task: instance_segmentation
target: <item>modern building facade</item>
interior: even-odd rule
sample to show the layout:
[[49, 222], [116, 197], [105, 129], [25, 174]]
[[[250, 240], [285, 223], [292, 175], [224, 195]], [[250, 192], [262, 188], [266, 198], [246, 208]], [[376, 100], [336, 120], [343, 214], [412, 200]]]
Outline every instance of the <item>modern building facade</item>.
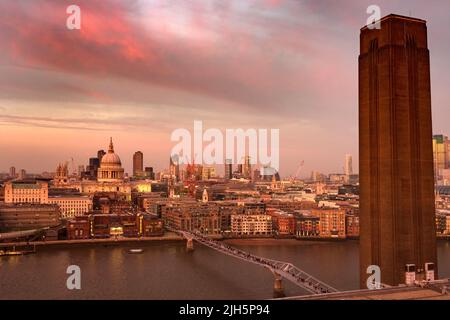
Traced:
[[346, 215], [345, 210], [341, 209], [330, 209], [326, 208], [324, 209], [312, 209], [312, 215], [318, 217], [319, 217], [319, 234], [321, 238], [338, 239], [346, 239]]
[[162, 218], [167, 225], [182, 230], [202, 232], [202, 234], [213, 235], [220, 235], [220, 225], [219, 208], [216, 206], [211, 206], [207, 204], [193, 204], [189, 203], [175, 206], [167, 206], [162, 214]]
[[249, 156], [245, 156], [244, 161], [243, 168], [242, 166], [242, 171], [243, 177], [247, 179], [251, 179], [252, 175], [252, 168], [251, 157]]
[[133, 176], [135, 177], [139, 177], [143, 175], [143, 153], [140, 151], [138, 151], [134, 153], [133, 158]]
[[17, 174], [16, 176], [16, 169], [13, 165], [12, 167], [10, 167], [9, 173], [9, 177], [12, 178], [16, 178]]
[[345, 161], [344, 172], [347, 177], [347, 178], [351, 175], [353, 174], [353, 164], [352, 155], [348, 154], [345, 157]]
[[346, 234], [348, 238], [359, 238], [360, 233], [359, 222], [359, 216], [352, 214], [347, 214], [346, 217]]
[[170, 157], [169, 172], [169, 173], [172, 179], [176, 180], [174, 181], [179, 181], [180, 179], [180, 175], [179, 156], [177, 155], [173, 155]]
[[426, 21], [409, 17], [390, 15], [381, 19], [381, 29], [362, 28], [360, 38], [359, 75], [359, 89], [360, 197], [360, 278], [362, 287], [366, 287], [367, 269], [371, 264], [381, 267], [381, 282], [390, 285], [405, 284], [405, 265], [414, 264], [419, 272], [423, 271], [425, 263], [433, 263], [437, 266], [435, 219], [434, 188], [430, 78], [430, 61], [427, 40], [427, 28]]
[[226, 159], [225, 162], [224, 178], [228, 180], [231, 180], [233, 177], [233, 163], [231, 159]]
[[149, 179], [151, 180], [155, 180], [155, 173], [153, 167], [145, 167], [145, 169], [144, 176]]
[[94, 157], [90, 158], [89, 159], [89, 163], [85, 168], [84, 172], [82, 172], [81, 177], [84, 180], [97, 180], [98, 174], [98, 170], [100, 166], [100, 161], [98, 158]]
[[273, 228], [272, 227], [272, 216], [263, 214], [252, 215], [248, 214], [242, 215], [231, 215], [231, 233], [236, 236], [271, 236]]
[[18, 175], [19, 180], [21, 180], [26, 179], [27, 175], [27, 174], [25, 169], [21, 169], [19, 173], [19, 177]]
[[302, 215], [297, 219], [296, 224], [296, 237], [299, 238], [307, 238], [305, 239], [319, 238], [320, 234], [320, 218], [316, 216], [310, 215]]
[[106, 152], [102, 149], [103, 150], [98, 150], [97, 155], [97, 159], [99, 160], [99, 164], [100, 163], [104, 155], [106, 155]]
[[447, 136], [441, 135], [433, 135], [433, 152], [434, 168], [435, 178], [436, 182], [443, 179], [444, 174], [446, 170], [450, 168], [450, 142]]
[[274, 235], [278, 237], [294, 237], [296, 232], [296, 220], [293, 214], [290, 214], [286, 212], [274, 209], [268, 209], [266, 213], [272, 217], [272, 227]]

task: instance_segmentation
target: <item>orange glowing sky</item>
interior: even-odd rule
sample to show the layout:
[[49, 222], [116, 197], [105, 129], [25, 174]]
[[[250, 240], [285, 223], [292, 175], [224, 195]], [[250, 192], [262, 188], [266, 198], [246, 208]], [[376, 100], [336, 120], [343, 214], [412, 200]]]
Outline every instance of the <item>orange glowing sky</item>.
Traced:
[[[281, 133], [281, 173], [285, 176], [294, 172], [301, 161], [305, 160], [304, 174], [312, 170], [327, 172], [342, 172], [345, 153], [352, 153], [357, 167], [357, 61], [359, 45], [359, 29], [367, 20], [366, 8], [374, 1], [358, 0], [334, 1], [322, 0], [155, 0], [53, 1], [1, 0], [0, 9], [0, 173], [13, 165], [31, 172], [52, 171], [58, 163], [74, 157], [76, 164], [85, 164], [99, 149], [107, 149], [110, 135], [114, 137], [115, 147], [127, 171], [131, 171], [132, 155], [136, 150], [144, 151], [145, 166], [153, 166], [159, 170], [167, 167], [171, 147], [170, 134], [176, 128], [192, 128], [193, 120], [203, 120], [205, 127], [228, 128], [279, 128]], [[410, 14], [428, 20], [432, 63], [433, 107], [436, 131], [450, 133], [448, 122], [449, 83], [450, 21], [447, 16], [450, 6], [447, 0], [435, 0], [432, 7], [424, 1], [384, 1], [378, 1], [384, 15], [391, 13]], [[69, 31], [66, 27], [66, 7], [71, 4], [80, 5], [82, 17], [81, 30]]]

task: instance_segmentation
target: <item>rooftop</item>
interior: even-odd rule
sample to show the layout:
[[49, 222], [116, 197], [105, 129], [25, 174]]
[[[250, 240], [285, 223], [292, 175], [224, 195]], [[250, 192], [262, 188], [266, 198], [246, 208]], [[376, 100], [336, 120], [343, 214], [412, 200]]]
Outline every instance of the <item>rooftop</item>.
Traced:
[[41, 185], [37, 184], [29, 184], [23, 183], [17, 184], [13, 183], [12, 185], [13, 189], [41, 189], [42, 187]]
[[[392, 19], [408, 21], [413, 22], [426, 24], [427, 23], [426, 20], [421, 19], [417, 18], [411, 17], [395, 14], [390, 14], [380, 19], [379, 22], [383, 22], [387, 20], [392, 20]], [[367, 25], [362, 28], [361, 27], [361, 31], [367, 29], [368, 27]]]

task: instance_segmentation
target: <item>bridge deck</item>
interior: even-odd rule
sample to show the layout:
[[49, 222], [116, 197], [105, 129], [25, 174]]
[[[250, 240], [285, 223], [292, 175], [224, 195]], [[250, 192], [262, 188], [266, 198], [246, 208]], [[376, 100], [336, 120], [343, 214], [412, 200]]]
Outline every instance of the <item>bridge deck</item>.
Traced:
[[284, 298], [280, 300], [450, 300], [450, 279], [443, 280], [434, 282], [422, 287], [420, 286], [408, 286], [390, 287], [374, 290], [359, 290], [317, 295]]
[[280, 276], [313, 294], [320, 294], [337, 292], [337, 290], [321, 281], [290, 263], [279, 261], [257, 256], [236, 248], [230, 246], [222, 242], [216, 241], [196, 232], [190, 232], [169, 228], [167, 230], [178, 233], [188, 239], [192, 239], [206, 246], [229, 256], [267, 268], [276, 275]]

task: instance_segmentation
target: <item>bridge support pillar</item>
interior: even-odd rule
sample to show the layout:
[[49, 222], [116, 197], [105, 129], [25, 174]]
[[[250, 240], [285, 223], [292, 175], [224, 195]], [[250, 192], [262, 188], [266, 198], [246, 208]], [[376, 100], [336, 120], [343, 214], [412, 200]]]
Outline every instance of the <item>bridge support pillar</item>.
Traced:
[[188, 238], [186, 244], [186, 249], [189, 253], [190, 252], [194, 251], [194, 242], [192, 238]]
[[279, 275], [275, 273], [274, 274], [275, 279], [274, 282], [274, 297], [276, 298], [280, 298], [285, 296], [282, 281], [282, 277]]

